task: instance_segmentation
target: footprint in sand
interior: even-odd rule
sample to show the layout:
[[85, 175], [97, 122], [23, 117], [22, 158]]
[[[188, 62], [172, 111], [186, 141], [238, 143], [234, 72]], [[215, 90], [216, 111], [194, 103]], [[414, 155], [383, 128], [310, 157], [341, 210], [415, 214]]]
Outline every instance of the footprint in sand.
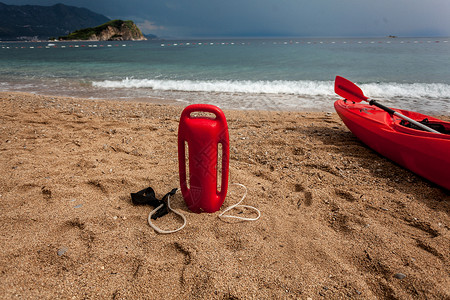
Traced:
[[297, 203], [297, 206], [299, 209], [303, 202], [303, 204], [308, 207], [312, 205], [313, 201], [312, 193], [309, 191], [305, 191], [305, 189], [302, 185], [297, 183], [296, 185], [295, 183], [295, 192], [299, 192], [304, 194], [304, 198], [299, 199]]

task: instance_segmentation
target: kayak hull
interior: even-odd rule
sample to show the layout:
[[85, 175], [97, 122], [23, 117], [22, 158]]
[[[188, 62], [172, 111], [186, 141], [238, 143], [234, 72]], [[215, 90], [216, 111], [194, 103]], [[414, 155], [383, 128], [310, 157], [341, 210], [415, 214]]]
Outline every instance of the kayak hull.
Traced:
[[[336, 111], [344, 123], [352, 133], [370, 148], [400, 165], [450, 191], [450, 135], [428, 132], [406, 127], [400, 124], [401, 120], [399, 117], [393, 116], [378, 108], [367, 104], [355, 103], [343, 100], [339, 100], [334, 103]], [[446, 130], [450, 130], [450, 123], [428, 116], [419, 113], [403, 110], [393, 109], [396, 111], [416, 121], [421, 121], [426, 118], [432, 123], [438, 123], [444, 126]]]

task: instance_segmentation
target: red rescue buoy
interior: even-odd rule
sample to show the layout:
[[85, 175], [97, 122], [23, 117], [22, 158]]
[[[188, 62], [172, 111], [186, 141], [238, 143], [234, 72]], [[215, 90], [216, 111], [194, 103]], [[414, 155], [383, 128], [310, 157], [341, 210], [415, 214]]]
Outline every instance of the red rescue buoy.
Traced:
[[[182, 113], [180, 120], [178, 134], [178, 152], [180, 185], [183, 197], [189, 209], [194, 212], [199, 213], [203, 211], [211, 213], [219, 210], [223, 203], [227, 194], [229, 163], [229, 139], [228, 128], [225, 116], [222, 110], [216, 106], [204, 104], [196, 104], [186, 107]], [[203, 113], [201, 112], [215, 115], [211, 117], [204, 114], [194, 115], [194, 113]]]

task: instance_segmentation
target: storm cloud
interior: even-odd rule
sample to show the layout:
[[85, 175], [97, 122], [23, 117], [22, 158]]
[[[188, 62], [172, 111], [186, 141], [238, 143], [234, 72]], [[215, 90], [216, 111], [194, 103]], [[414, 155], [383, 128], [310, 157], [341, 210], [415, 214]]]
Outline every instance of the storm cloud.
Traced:
[[19, 5], [27, 4], [44, 5], [52, 5], [58, 3], [80, 7], [84, 7], [113, 19], [130, 19], [136, 22], [145, 33], [151, 33], [163, 37], [240, 37], [281, 36], [313, 36], [317, 37], [364, 36], [368, 37], [392, 35], [405, 36], [450, 36], [450, 1], [446, 0], [340, 0], [234, 0], [222, 1], [210, 0], [96, 0], [0, 0], [4, 3]]

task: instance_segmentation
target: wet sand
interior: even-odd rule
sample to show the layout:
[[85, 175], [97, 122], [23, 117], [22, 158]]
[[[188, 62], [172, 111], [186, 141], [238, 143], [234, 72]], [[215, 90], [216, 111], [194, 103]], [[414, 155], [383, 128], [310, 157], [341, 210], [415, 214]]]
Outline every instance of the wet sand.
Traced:
[[[148, 299], [363, 299], [386, 298], [411, 299], [450, 299], [449, 229], [450, 193], [380, 156], [365, 146], [349, 132], [335, 113], [235, 111], [226, 111], [230, 137], [230, 182], [244, 184], [249, 190], [243, 204], [255, 206], [261, 211], [262, 217], [256, 222], [223, 221], [217, 217], [220, 212], [196, 214], [189, 211], [179, 193], [173, 198], [171, 206], [185, 214], [188, 223], [182, 231], [168, 235], [158, 234], [146, 223], [151, 206], [133, 206], [130, 193], [152, 186], [159, 198], [178, 185], [177, 135], [179, 118], [183, 107], [139, 102], [99, 101], [4, 92], [0, 96], [0, 224], [2, 249], [0, 255], [0, 298]], [[172, 213], [154, 222], [162, 228], [175, 228], [181, 225], [181, 220]], [[242, 188], [231, 184], [223, 208], [238, 201], [243, 193]], [[233, 213], [251, 217], [255, 214], [244, 209]]]

